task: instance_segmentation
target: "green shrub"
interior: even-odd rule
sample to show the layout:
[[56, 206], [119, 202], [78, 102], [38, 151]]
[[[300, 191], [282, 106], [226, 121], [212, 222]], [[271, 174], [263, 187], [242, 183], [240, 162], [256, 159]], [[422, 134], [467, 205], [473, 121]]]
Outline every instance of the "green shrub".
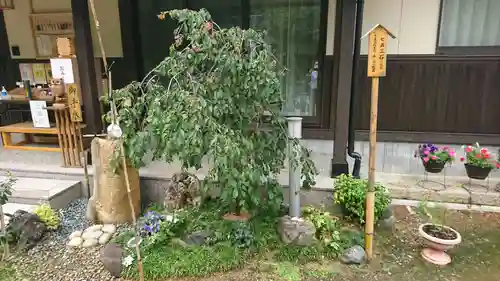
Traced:
[[[334, 187], [334, 203], [341, 205], [346, 216], [353, 220], [357, 221], [361, 224], [365, 224], [365, 204], [367, 187], [368, 183], [367, 180], [356, 179], [349, 175], [344, 174], [337, 177]], [[386, 188], [382, 185], [376, 183], [375, 188], [375, 221], [382, 216], [383, 213], [387, 208], [390, 202], [390, 197]]]
[[34, 214], [38, 215], [40, 218], [44, 223], [49, 230], [55, 230], [59, 227], [60, 223], [60, 219], [58, 215], [55, 210], [52, 209], [49, 204], [45, 203], [42, 203], [37, 206], [34, 211]]

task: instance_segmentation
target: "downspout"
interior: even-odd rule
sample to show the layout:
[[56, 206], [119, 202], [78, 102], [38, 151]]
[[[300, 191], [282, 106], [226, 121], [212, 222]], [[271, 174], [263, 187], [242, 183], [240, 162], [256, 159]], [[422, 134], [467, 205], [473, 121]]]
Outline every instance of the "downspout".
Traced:
[[357, 88], [356, 77], [359, 67], [360, 49], [361, 37], [363, 18], [364, 4], [364, 0], [357, 0], [356, 14], [355, 25], [355, 33], [353, 53], [353, 62], [351, 80], [351, 90], [349, 110], [348, 128], [348, 142], [347, 151], [349, 156], [354, 159], [354, 164], [352, 174], [353, 178], [360, 178], [360, 172], [362, 155], [354, 151], [355, 141], [354, 115], [356, 92]]

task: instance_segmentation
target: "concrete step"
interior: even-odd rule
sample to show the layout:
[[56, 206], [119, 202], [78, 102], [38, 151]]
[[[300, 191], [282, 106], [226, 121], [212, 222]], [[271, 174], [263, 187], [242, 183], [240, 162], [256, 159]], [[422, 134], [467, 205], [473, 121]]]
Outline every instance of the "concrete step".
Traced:
[[[81, 197], [81, 182], [76, 180], [64, 180], [48, 179], [24, 177], [17, 177], [17, 181], [14, 185], [12, 195], [9, 199], [9, 203], [14, 203], [28, 205], [35, 205], [41, 202], [48, 202], [52, 208], [57, 209], [64, 208], [67, 204], [73, 200]], [[4, 181], [5, 177], [0, 177], [0, 181]]]
[[[11, 215], [18, 210], [23, 210], [28, 212], [32, 212], [36, 207], [36, 205], [31, 205], [12, 203], [7, 203], [2, 206], [4, 214], [9, 214]], [[10, 217], [8, 216], [4, 216], [4, 220], [6, 225], [9, 223]]]

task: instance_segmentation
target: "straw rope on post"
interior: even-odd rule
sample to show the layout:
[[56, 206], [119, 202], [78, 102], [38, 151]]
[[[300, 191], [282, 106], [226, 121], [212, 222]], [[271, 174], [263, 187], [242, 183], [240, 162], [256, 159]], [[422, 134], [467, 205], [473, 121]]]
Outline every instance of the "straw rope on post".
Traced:
[[375, 181], [375, 174], [376, 136], [377, 130], [378, 108], [379, 82], [379, 78], [386, 76], [386, 59], [387, 61], [386, 51], [388, 36], [395, 38], [393, 34], [389, 32], [386, 28], [379, 24], [375, 26], [362, 37], [369, 36], [368, 45], [368, 77], [372, 77], [371, 100], [370, 128], [369, 167], [368, 186], [366, 196], [366, 214], [365, 223], [365, 247], [368, 263], [373, 258], [373, 237], [374, 227]]
[[[128, 200], [130, 205], [130, 209], [132, 213], [132, 217], [134, 228], [136, 229], [137, 220], [135, 215], [136, 213], [131, 194], [131, 190], [126, 160], [126, 156], [124, 147], [123, 142], [120, 138], [121, 138], [121, 131], [119, 128], [116, 106], [113, 98], [112, 91], [111, 74], [108, 68], [102, 37], [100, 33], [99, 23], [93, 0], [89, 0], [91, 10], [96, 28], [100, 49], [102, 56], [105, 71], [108, 75], [108, 81], [109, 85], [108, 90], [109, 100], [111, 105], [112, 121], [111, 128], [117, 129], [120, 133], [116, 135], [112, 136], [108, 135], [109, 136], [118, 138], [120, 154], [121, 158], [123, 172], [125, 177], [125, 181], [127, 190]], [[142, 263], [142, 260], [139, 243], [135, 243], [135, 246], [137, 258], [140, 281], [144, 281], [144, 275]], [[135, 230], [135, 237], [137, 242], [138, 237], [137, 230]]]

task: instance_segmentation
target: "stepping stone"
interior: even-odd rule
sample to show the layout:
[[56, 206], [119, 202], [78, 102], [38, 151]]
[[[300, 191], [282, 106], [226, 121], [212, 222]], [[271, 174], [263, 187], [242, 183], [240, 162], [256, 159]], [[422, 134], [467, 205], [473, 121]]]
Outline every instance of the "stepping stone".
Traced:
[[116, 226], [115, 226], [112, 224], [107, 224], [103, 226], [101, 230], [102, 232], [107, 233], [114, 234], [116, 231]]
[[67, 246], [72, 247], [78, 247], [82, 245], [83, 241], [84, 240], [80, 237], [78, 237], [71, 239], [67, 244]]
[[91, 226], [84, 230], [86, 231], [83, 232], [91, 232], [100, 231], [103, 227], [103, 225], [94, 225], [92, 226]]
[[75, 238], [83, 236], [82, 235], [82, 231], [76, 231], [72, 233], [69, 237], [70, 240]]
[[103, 233], [100, 237], [98, 241], [100, 245], [104, 245], [108, 243], [111, 238], [112, 234], [110, 233]]
[[87, 248], [93, 247], [97, 245], [98, 244], [98, 240], [96, 239], [88, 239], [90, 240], [85, 240], [82, 245], [82, 247]]
[[82, 238], [86, 240], [91, 239], [97, 239], [104, 233], [101, 231], [88, 231], [83, 233]]

